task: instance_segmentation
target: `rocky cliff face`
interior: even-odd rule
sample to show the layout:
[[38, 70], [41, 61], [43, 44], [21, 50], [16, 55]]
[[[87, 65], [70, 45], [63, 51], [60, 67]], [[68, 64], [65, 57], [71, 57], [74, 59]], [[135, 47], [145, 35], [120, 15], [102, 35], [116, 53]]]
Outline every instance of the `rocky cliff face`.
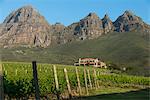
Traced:
[[112, 22], [107, 14], [106, 13], [103, 19], [102, 18], [103, 29], [105, 34], [111, 32], [115, 31], [114, 30], [114, 26]]
[[82, 19], [78, 22], [72, 24], [67, 27], [62, 31], [60, 35], [60, 39], [58, 40], [62, 41], [59, 43], [64, 43], [74, 41], [78, 41], [88, 39], [92, 39], [96, 38], [100, 36], [104, 33], [102, 20], [94, 13], [89, 13], [86, 17]]
[[74, 30], [74, 33], [73, 34], [79, 37], [79, 39], [83, 40], [86, 39], [91, 39], [96, 38], [100, 36], [104, 33], [103, 26], [101, 19], [94, 13], [90, 13], [89, 15], [79, 21]]
[[33, 7], [29, 6], [24, 6], [16, 11], [12, 12], [4, 21], [2, 25], [3, 27], [2, 31], [1, 29], [0, 40], [0, 45], [5, 46], [15, 46], [19, 45], [26, 46], [33, 46], [46, 47], [51, 44], [51, 40], [50, 27], [46, 20], [45, 21], [44, 17], [39, 14]]
[[82, 19], [78, 22], [72, 24], [66, 27], [63, 25], [59, 23], [57, 23], [53, 25], [49, 25], [43, 16], [40, 15], [38, 11], [31, 6], [25, 6], [21, 8], [20, 8], [9, 15], [0, 26], [0, 47], [13, 47], [17, 46], [34, 47], [45, 47], [53, 45], [62, 44], [73, 41], [78, 41], [88, 39], [93, 39], [105, 34], [116, 31], [118, 32], [137, 31], [142, 31], [150, 33], [150, 26], [147, 24], [143, 22], [141, 18], [133, 14], [129, 11], [125, 11], [123, 15], [119, 16], [115, 22], [112, 22], [108, 15], [107, 14], [101, 19], [94, 13], [89, 13], [86, 17]]
[[52, 45], [63, 44], [65, 42], [60, 41], [60, 37], [62, 32], [66, 27], [62, 24], [61, 23], [57, 23], [51, 26], [51, 28], [52, 38], [51, 36], [52, 40]]
[[115, 29], [115, 31], [120, 32], [134, 31], [138, 31], [136, 30], [141, 31], [148, 31], [149, 29], [145, 26], [147, 26], [142, 20], [141, 18], [135, 15], [131, 12], [129, 11], [125, 11], [123, 15], [119, 16], [117, 19], [114, 23]]

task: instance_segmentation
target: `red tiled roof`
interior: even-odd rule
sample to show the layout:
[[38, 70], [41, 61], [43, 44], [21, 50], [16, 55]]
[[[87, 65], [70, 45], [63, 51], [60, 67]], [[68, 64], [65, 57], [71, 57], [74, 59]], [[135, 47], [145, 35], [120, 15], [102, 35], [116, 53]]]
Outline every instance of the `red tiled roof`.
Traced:
[[96, 60], [98, 58], [81, 58], [81, 60]]

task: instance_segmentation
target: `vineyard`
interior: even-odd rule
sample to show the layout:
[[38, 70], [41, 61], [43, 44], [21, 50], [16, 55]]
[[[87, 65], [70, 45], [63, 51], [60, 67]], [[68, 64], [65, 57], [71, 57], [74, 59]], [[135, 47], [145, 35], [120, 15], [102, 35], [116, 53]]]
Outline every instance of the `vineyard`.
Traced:
[[[62, 99], [67, 98], [71, 95], [73, 97], [83, 96], [96, 94], [96, 91], [103, 88], [106, 89], [110, 87], [114, 87], [126, 89], [131, 88], [132, 90], [137, 89], [143, 89], [149, 87], [150, 82], [150, 78], [149, 77], [135, 76], [131, 76], [123, 74], [117, 74], [112, 71], [113, 70], [103, 69], [98, 68], [86, 67], [86, 68], [78, 66], [79, 67], [65, 65], [61, 65], [41, 64], [37, 64], [37, 68], [38, 78], [40, 93], [40, 97], [44, 99], [49, 98], [56, 98], [56, 95], [60, 94], [59, 95]], [[24, 98], [28, 99], [30, 98], [34, 98], [35, 89], [33, 86], [33, 77], [32, 64], [30, 63], [5, 62], [1, 65], [3, 66], [4, 82], [4, 88], [5, 98]], [[56, 77], [58, 78], [57, 82], [55, 81]], [[58, 85], [56, 84], [58, 81]]]

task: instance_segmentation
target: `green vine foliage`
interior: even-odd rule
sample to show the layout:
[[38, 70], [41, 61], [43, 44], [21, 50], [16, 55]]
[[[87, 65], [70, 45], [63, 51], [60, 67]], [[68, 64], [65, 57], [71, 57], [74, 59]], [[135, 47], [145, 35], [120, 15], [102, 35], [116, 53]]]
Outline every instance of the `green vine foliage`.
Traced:
[[[35, 92], [35, 90], [33, 86], [33, 82], [32, 65], [28, 63], [3, 63], [4, 75], [4, 93], [7, 95], [12, 98], [19, 98], [32, 96]], [[67, 89], [67, 85], [63, 68], [66, 67], [68, 74], [70, 85], [72, 90], [77, 90], [77, 85], [78, 87], [76, 74], [75, 70], [75, 67], [73, 66], [56, 65], [57, 69], [57, 73], [59, 86], [59, 90], [56, 90], [54, 76], [53, 69], [52, 65], [48, 64], [38, 64], [37, 71], [38, 69], [38, 79], [40, 91], [40, 95], [43, 96], [45, 96], [49, 94], [55, 95], [64, 93]], [[97, 80], [101, 81], [101, 85], [108, 86], [115, 86], [117, 83], [117, 86], [121, 86], [123, 84], [142, 85], [149, 85], [150, 83], [150, 78], [148, 77], [136, 76], [132, 76], [119, 74], [111, 73], [111, 70], [105, 69], [97, 69], [99, 68], [95, 69], [98, 73], [99, 70], [100, 75], [97, 76]], [[84, 68], [82, 67], [78, 67], [78, 70], [81, 87], [85, 87], [84, 74], [83, 72]], [[93, 85], [94, 85], [93, 68], [91, 67], [87, 67], [88, 70], [89, 68], [91, 80]], [[89, 80], [87, 76], [88, 85], [89, 84]]]

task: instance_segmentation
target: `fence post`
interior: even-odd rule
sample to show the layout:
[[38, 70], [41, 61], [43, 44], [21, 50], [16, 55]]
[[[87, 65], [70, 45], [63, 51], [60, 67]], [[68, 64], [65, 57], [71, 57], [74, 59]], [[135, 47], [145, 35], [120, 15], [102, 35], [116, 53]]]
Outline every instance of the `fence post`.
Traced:
[[69, 95], [70, 100], [72, 98], [71, 89], [68, 76], [66, 68], [64, 68], [64, 71], [67, 84]]
[[77, 67], [76, 68], [76, 73], [78, 85], [79, 93], [80, 97], [82, 94], [80, 82], [79, 75]]
[[94, 68], [94, 78], [95, 88], [97, 91], [97, 81], [96, 72]]
[[39, 88], [38, 81], [37, 68], [36, 61], [34, 61], [32, 62], [33, 72], [34, 81], [35, 89], [35, 94], [36, 100], [40, 100], [40, 93]]
[[96, 76], [96, 78], [97, 88], [99, 88], [98, 76], [97, 70], [96, 72], [95, 70]]
[[90, 85], [90, 89], [92, 89], [92, 85], [91, 81], [90, 74], [89, 70], [87, 70], [89, 83]]
[[99, 79], [100, 74], [98, 70], [98, 75], [97, 76], [98, 78], [97, 77], [98, 88], [100, 88], [100, 83], [98, 77]]
[[84, 75], [85, 83], [85, 87], [87, 95], [89, 94], [88, 90], [87, 81], [86, 69], [84, 67]]
[[57, 93], [57, 99], [60, 100], [59, 89], [58, 79], [57, 74], [56, 67], [57, 66], [53, 65], [54, 74], [55, 82], [56, 86], [55, 84]]
[[2, 63], [0, 61], [0, 100], [4, 100], [4, 96], [3, 83], [3, 74]]
[[100, 72], [98, 70], [98, 76], [100, 76]]

